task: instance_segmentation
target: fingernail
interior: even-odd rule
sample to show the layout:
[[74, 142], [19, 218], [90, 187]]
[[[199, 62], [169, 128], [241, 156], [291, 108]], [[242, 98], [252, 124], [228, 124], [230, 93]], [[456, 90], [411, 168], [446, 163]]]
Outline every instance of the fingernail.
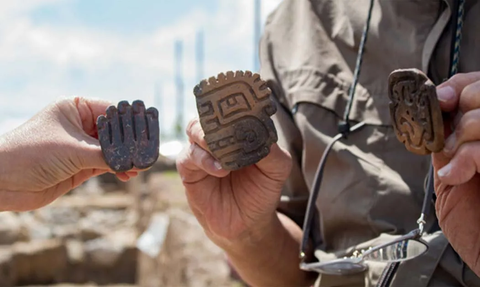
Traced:
[[220, 170], [222, 169], [222, 166], [220, 162], [216, 161], [214, 161], [214, 165], [215, 169]]
[[437, 173], [439, 177], [444, 177], [448, 175], [451, 171], [451, 163], [448, 164], [438, 171]]
[[437, 97], [439, 101], [443, 102], [447, 102], [453, 100], [455, 97], [455, 90], [450, 86], [444, 86], [446, 87], [439, 88], [437, 91]]
[[444, 151], [447, 154], [452, 152], [455, 146], [456, 140], [456, 138], [455, 133], [452, 133], [447, 139], [445, 142]]

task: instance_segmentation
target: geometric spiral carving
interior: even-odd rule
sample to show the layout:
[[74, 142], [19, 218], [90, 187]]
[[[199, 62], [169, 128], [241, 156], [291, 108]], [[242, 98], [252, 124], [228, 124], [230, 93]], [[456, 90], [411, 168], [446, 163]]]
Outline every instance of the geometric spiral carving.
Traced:
[[398, 140], [403, 143], [408, 151], [420, 155], [424, 155], [441, 151], [444, 146], [444, 128], [441, 110], [438, 102], [435, 85], [428, 78], [423, 72], [417, 69], [400, 69], [392, 72], [389, 77], [388, 86], [390, 104], [389, 104], [391, 120]]
[[269, 154], [271, 145], [277, 141], [277, 133], [273, 122], [270, 117], [278, 111], [271, 97], [271, 92], [260, 76], [249, 71], [240, 71], [234, 72], [230, 71], [202, 81], [194, 88], [194, 92], [200, 123], [205, 134], [205, 140], [212, 154], [221, 164], [225, 170], [236, 170], [256, 163]]
[[139, 100], [135, 100], [130, 107], [129, 101], [122, 101], [118, 103], [118, 109], [114, 106], [107, 107], [106, 116], [101, 115], [97, 119], [97, 127], [100, 144], [104, 159], [111, 169], [116, 172], [125, 172], [135, 167], [139, 169], [145, 169], [151, 167], [157, 160], [159, 156], [159, 122], [157, 109], [152, 107], [146, 110], [143, 102]]

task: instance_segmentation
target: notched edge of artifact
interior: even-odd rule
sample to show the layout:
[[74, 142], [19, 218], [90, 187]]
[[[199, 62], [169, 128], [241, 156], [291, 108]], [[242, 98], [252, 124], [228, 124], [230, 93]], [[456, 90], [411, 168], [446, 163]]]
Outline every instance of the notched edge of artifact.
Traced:
[[258, 97], [261, 98], [271, 95], [271, 91], [258, 73], [253, 73], [250, 71], [229, 71], [225, 73], [220, 73], [215, 77], [211, 77], [207, 80], [203, 80], [198, 84], [194, 88], [193, 92], [195, 96], [200, 97], [209, 92], [222, 87], [232, 81], [242, 81], [246, 82], [262, 96]]
[[[432, 81], [421, 70], [414, 68], [407, 69], [397, 69], [390, 73], [388, 80], [388, 95], [390, 100], [389, 104], [390, 108], [390, 116], [397, 139], [405, 146], [408, 151], [420, 155], [427, 155], [432, 153], [440, 152], [444, 146], [444, 130], [442, 114], [436, 92], [436, 87]], [[431, 120], [434, 136], [433, 146], [428, 146], [423, 143], [423, 152], [413, 148], [403, 139], [402, 134], [397, 128], [394, 108], [395, 110], [393, 95], [393, 87], [398, 83], [400, 79], [407, 79], [415, 81], [419, 87], [423, 86], [432, 91], [431, 97], [429, 93], [425, 96], [429, 97], [430, 106], [429, 119]], [[419, 126], [418, 122], [414, 122]]]

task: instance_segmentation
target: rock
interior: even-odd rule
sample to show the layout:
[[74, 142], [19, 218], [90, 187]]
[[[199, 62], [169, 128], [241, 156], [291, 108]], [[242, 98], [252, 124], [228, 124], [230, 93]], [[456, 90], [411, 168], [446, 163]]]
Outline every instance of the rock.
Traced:
[[63, 243], [58, 239], [51, 239], [49, 240], [39, 240], [26, 243], [16, 243], [13, 247], [13, 255], [12, 266], [16, 277], [15, 279], [16, 285], [37, 284], [49, 284], [58, 280], [66, 270], [68, 260], [67, 259], [67, 250]]
[[183, 211], [179, 209], [172, 209], [167, 212], [170, 224], [169, 224], [166, 238], [159, 255], [154, 259], [143, 253], [140, 254], [139, 265], [141, 269], [139, 276], [139, 285], [147, 287], [166, 286], [204, 287], [209, 286], [227, 286], [230, 281], [230, 272], [222, 250], [209, 241], [198, 222], [192, 214]]
[[135, 221], [125, 210], [90, 210], [85, 217], [81, 219], [78, 226], [80, 230], [81, 234], [81, 238], [85, 241], [96, 239], [102, 236], [106, 235], [113, 230], [119, 229], [123, 227], [133, 226]]
[[53, 225], [51, 229], [52, 235], [55, 238], [70, 239], [79, 238], [81, 233], [77, 225], [75, 224], [71, 224], [67, 225]]
[[12, 244], [17, 241], [20, 240], [22, 232], [21, 221], [15, 213], [11, 212], [0, 212], [0, 245], [8, 245]]
[[86, 256], [84, 248], [83, 242], [79, 240], [67, 240], [65, 243], [67, 251], [68, 263], [67, 271], [63, 274], [64, 278], [62, 278], [61, 282], [80, 283], [85, 283], [87, 278], [86, 273]]
[[48, 206], [35, 211], [35, 215], [36, 219], [40, 221], [49, 225], [61, 225], [76, 224], [80, 220], [81, 216], [80, 211], [66, 207], [56, 206]]
[[169, 227], [170, 221], [169, 216], [165, 214], [161, 213], [155, 213], [151, 218], [150, 222], [146, 231], [141, 235], [137, 241], [137, 248], [142, 252], [153, 258], [156, 258], [162, 249], [167, 233]]
[[15, 275], [13, 265], [12, 263], [13, 253], [11, 249], [7, 247], [4, 247], [0, 248], [0, 286], [5, 287], [10, 287], [15, 285]]
[[79, 264], [84, 262], [85, 260], [85, 252], [84, 247], [82, 242], [78, 240], [68, 240], [67, 242], [66, 240], [66, 245], [68, 261], [71, 264]]
[[40, 240], [49, 239], [53, 237], [52, 231], [51, 227], [38, 220], [32, 212], [26, 212], [24, 213], [19, 213], [19, 218], [21, 219], [21, 223], [23, 227], [25, 235], [29, 240]]
[[99, 238], [85, 242], [85, 250], [87, 253], [91, 264], [99, 268], [110, 268], [114, 266], [118, 260], [120, 256], [123, 251], [123, 246], [117, 244], [113, 244], [106, 238]]
[[84, 247], [86, 258], [85, 263], [86, 273], [88, 277], [87, 280], [98, 284], [135, 283], [136, 277], [136, 265], [137, 251], [135, 244], [136, 235], [133, 229], [123, 229], [111, 233], [101, 238], [89, 241], [85, 243]]
[[66, 208], [79, 210], [84, 211], [89, 211], [86, 209], [94, 209], [117, 210], [124, 210], [131, 206], [133, 201], [133, 197], [131, 195], [123, 193], [110, 193], [103, 195], [91, 195], [87, 196], [81, 195], [73, 195], [61, 197], [49, 205], [49, 207], [53, 207], [60, 206]]
[[99, 226], [104, 229], [111, 230], [121, 225], [125, 220], [125, 210], [91, 210], [85, 217], [81, 219], [81, 224], [88, 225], [92, 225]]

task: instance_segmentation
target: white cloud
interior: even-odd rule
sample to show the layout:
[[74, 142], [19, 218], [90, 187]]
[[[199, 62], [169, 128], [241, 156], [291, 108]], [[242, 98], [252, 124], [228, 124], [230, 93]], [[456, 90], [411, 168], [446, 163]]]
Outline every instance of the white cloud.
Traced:
[[[191, 91], [196, 83], [195, 70], [195, 36], [198, 29], [202, 27], [205, 31], [205, 77], [212, 76], [227, 70], [251, 69], [253, 65], [253, 52], [257, 50], [253, 45], [253, 1], [218, 0], [219, 9], [213, 14], [204, 10], [193, 11], [180, 17], [177, 21], [167, 26], [160, 27], [150, 34], [118, 34], [80, 25], [67, 27], [46, 25], [36, 26], [30, 18], [32, 10], [43, 5], [54, 5], [61, 0], [24, 0], [20, 1], [1, 1], [0, 6], [0, 68], [1, 81], [11, 81], [15, 84], [0, 84], [0, 98], [2, 104], [0, 108], [0, 132], [4, 132], [8, 127], [13, 128], [22, 120], [31, 116], [52, 100], [61, 95], [79, 95], [105, 98], [113, 101], [143, 99], [149, 106], [153, 105], [154, 83], [161, 82], [163, 107], [159, 109], [163, 117], [162, 128], [171, 127], [175, 116], [175, 97], [173, 46], [176, 39], [184, 40], [184, 49], [183, 70], [187, 112], [186, 119], [196, 116], [194, 99]], [[263, 18], [279, 4], [280, 0], [263, 0]]]
[[36, 8], [47, 4], [51, 4], [61, 2], [65, 2], [69, 1], [61, 0], [24, 0], [20, 1], [2, 1], [0, 4], [0, 19], [3, 21], [10, 18], [14, 18], [20, 15], [28, 12]]

